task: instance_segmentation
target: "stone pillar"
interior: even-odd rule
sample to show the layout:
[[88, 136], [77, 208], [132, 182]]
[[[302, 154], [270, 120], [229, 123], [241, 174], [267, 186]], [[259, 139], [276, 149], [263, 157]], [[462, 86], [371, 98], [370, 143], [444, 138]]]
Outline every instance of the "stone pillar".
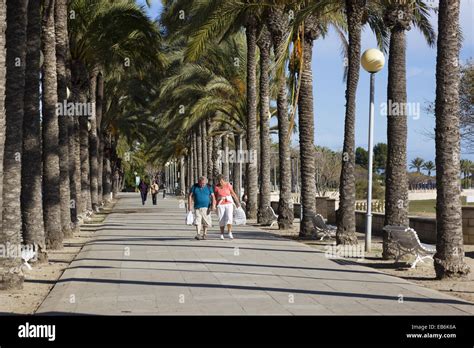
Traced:
[[336, 224], [336, 200], [334, 199], [327, 199], [326, 202], [327, 222], [327, 223], [332, 224]]
[[316, 213], [322, 215], [323, 217], [323, 218], [327, 219], [327, 209], [326, 202], [328, 198], [329, 197], [316, 197]]

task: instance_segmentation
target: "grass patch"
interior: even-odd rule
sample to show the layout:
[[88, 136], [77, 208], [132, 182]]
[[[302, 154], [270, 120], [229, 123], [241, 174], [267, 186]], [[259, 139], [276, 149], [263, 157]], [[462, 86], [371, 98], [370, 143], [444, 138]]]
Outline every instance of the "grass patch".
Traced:
[[[435, 215], [436, 213], [436, 201], [437, 200], [434, 199], [430, 200], [411, 200], [409, 203], [409, 214], [411, 215], [424, 214], [430, 214]], [[463, 205], [470, 206], [474, 206], [474, 203], [466, 203], [466, 197], [462, 195], [461, 200], [461, 204]]]

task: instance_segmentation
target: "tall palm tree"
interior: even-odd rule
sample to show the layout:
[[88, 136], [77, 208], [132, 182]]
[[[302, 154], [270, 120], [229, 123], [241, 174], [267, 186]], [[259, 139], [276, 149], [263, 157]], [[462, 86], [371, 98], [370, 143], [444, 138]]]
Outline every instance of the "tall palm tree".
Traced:
[[[27, 31], [27, 0], [7, 0], [6, 55], [6, 68], [7, 68], [5, 93], [6, 131], [4, 148], [3, 175], [3, 197], [2, 230], [0, 236], [0, 244], [5, 245], [10, 244], [17, 249], [21, 244], [21, 236], [22, 224], [20, 207], [22, 154], [22, 132], [24, 108], [25, 74]], [[11, 289], [18, 289], [22, 288], [24, 278], [21, 268], [21, 257], [16, 254], [1, 260], [2, 272], [2, 288]], [[2, 13], [5, 7], [0, 10]]]
[[6, 69], [5, 28], [6, 30], [6, 0], [0, 0], [0, 182], [2, 183], [0, 186], [0, 235], [2, 235], [1, 240], [3, 241], [2, 227], [3, 187], [3, 164], [4, 154], [5, 132], [5, 122], [6, 118], [5, 109], [5, 101]]
[[[406, 153], [407, 133], [407, 118], [405, 106], [407, 102], [406, 83], [406, 31], [410, 30], [412, 24], [419, 27], [430, 45], [434, 44], [435, 35], [428, 19], [429, 8], [423, 1], [419, 0], [382, 0], [384, 22], [390, 33], [388, 68], [387, 104], [392, 105], [397, 105], [399, 110], [404, 110], [403, 115], [397, 114], [397, 108], [390, 107], [387, 114], [387, 164], [385, 174], [386, 189], [385, 194], [385, 225], [408, 225], [408, 179], [406, 167], [407, 163]], [[394, 256], [387, 233], [384, 232], [383, 257], [387, 259]]]
[[41, 41], [44, 58], [42, 79], [43, 141], [43, 163], [48, 164], [43, 166], [43, 210], [47, 247], [51, 249], [62, 249], [63, 235], [61, 227], [60, 182], [59, 156], [57, 151], [59, 142], [59, 127], [56, 106], [58, 101], [57, 86], [56, 58], [55, 20], [54, 16], [55, 0], [45, 0], [44, 5], [42, 23]]
[[[257, 54], [257, 28], [258, 24], [257, 19], [253, 14], [248, 14], [246, 21], [247, 57], [247, 86], [246, 90], [247, 94], [247, 136], [246, 141], [247, 145], [247, 149], [249, 156], [257, 153], [258, 134], [257, 133]], [[248, 171], [246, 176], [247, 188], [246, 192], [247, 198], [247, 218], [252, 219], [257, 218], [257, 214], [258, 204], [257, 200], [258, 188], [258, 183], [257, 160], [255, 155], [253, 162], [248, 164]]]
[[37, 244], [37, 256], [39, 263], [47, 260], [42, 201], [42, 166], [41, 121], [39, 117], [40, 111], [40, 75], [41, 29], [41, 7], [39, 1], [29, 1], [28, 6], [27, 46], [24, 106], [23, 133], [23, 161], [29, 165], [22, 167], [21, 209], [23, 228], [23, 242], [27, 245]]
[[258, 44], [260, 51], [260, 176], [260, 191], [258, 213], [258, 223], [265, 224], [270, 224], [272, 217], [269, 216], [270, 198], [271, 187], [270, 180], [271, 175], [270, 170], [270, 131], [269, 127], [270, 111], [270, 80], [271, 48], [272, 46], [271, 35], [265, 23], [260, 28]]
[[425, 163], [423, 159], [419, 157], [415, 157], [411, 162], [409, 167], [411, 168], [409, 169], [416, 169], [416, 172], [419, 173], [420, 173], [422, 168], [423, 168], [424, 164]]
[[[280, 188], [280, 195], [278, 209], [278, 222], [279, 228], [283, 230], [291, 228], [293, 223], [293, 208], [291, 205], [291, 175], [290, 160], [289, 137], [288, 95], [285, 75], [281, 72], [276, 75], [277, 93], [278, 136], [279, 166]], [[271, 33], [275, 56], [275, 60], [279, 60], [282, 56], [286, 55], [286, 43], [289, 30], [289, 19], [283, 3], [279, 2], [270, 8], [267, 17], [267, 22], [268, 28]]]
[[338, 244], [357, 244], [357, 238], [355, 234], [355, 129], [356, 103], [356, 96], [359, 77], [361, 48], [361, 33], [363, 22], [364, 8], [366, 4], [366, 0], [357, 0], [355, 1], [345, 0], [345, 6], [347, 21], [349, 41], [347, 63], [348, 69], [346, 83], [346, 103], [344, 137], [342, 165], [339, 190], [340, 196], [340, 205], [337, 216], [337, 229], [336, 238]]
[[460, 152], [459, 117], [459, 57], [460, 41], [459, 20], [460, 0], [439, 0], [437, 58], [436, 71], [436, 92], [435, 111], [436, 119], [435, 138], [436, 144], [437, 200], [436, 204], [437, 236], [437, 251], [434, 257], [434, 265], [437, 278], [441, 279], [446, 278], [466, 277], [470, 270], [464, 259], [464, 254], [460, 192], [458, 180]]
[[90, 126], [89, 139], [88, 143], [89, 147], [88, 151], [89, 153], [90, 177], [90, 184], [91, 206], [94, 213], [99, 211], [98, 205], [99, 201], [98, 196], [98, 152], [99, 148], [98, 137], [98, 128], [96, 112], [97, 110], [96, 106], [97, 100], [97, 85], [99, 73], [99, 68], [95, 65], [90, 73], [89, 82], [90, 102], [92, 105], [93, 115], [89, 118]]
[[[69, 116], [63, 115], [58, 118], [59, 130], [58, 149], [59, 157], [60, 179], [60, 198], [61, 220], [61, 227], [65, 238], [72, 237], [71, 220], [71, 211], [70, 207], [71, 195], [71, 191], [69, 177], [69, 138], [68, 129], [70, 120]], [[66, 64], [67, 58], [68, 46], [67, 42], [68, 38], [67, 25], [67, 0], [56, 0], [55, 9], [55, 19], [56, 55], [56, 65], [58, 82], [58, 88], [57, 92], [58, 98], [58, 103], [62, 103], [67, 102], [67, 81], [68, 81]]]
[[432, 170], [433, 171], [434, 171], [436, 167], [433, 161], [427, 161], [423, 163], [423, 169], [427, 171], [429, 177], [431, 177]]
[[314, 228], [312, 221], [312, 216], [315, 212], [315, 201], [316, 193], [314, 151], [314, 121], [313, 98], [312, 54], [314, 41], [321, 35], [321, 30], [319, 20], [316, 15], [309, 15], [303, 23], [302, 52], [302, 70], [299, 77], [300, 88], [298, 98], [298, 117], [300, 152], [300, 163], [301, 183], [302, 189], [301, 194], [301, 198], [303, 210], [303, 218], [301, 222], [299, 235], [304, 238], [311, 236]]

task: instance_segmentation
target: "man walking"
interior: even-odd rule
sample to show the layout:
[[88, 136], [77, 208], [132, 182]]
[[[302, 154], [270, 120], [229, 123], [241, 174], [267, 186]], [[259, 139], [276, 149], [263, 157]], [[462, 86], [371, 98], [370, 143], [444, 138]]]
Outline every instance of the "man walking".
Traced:
[[[188, 211], [190, 211], [194, 205], [195, 215], [195, 219], [194, 223], [198, 232], [196, 233], [195, 240], [206, 239], [207, 235], [207, 229], [212, 225], [211, 214], [211, 209], [214, 210], [216, 206], [216, 202], [213, 190], [211, 186], [207, 184], [207, 177], [201, 176], [197, 184], [194, 184], [191, 188], [188, 197]], [[201, 228], [203, 233], [201, 238]]]

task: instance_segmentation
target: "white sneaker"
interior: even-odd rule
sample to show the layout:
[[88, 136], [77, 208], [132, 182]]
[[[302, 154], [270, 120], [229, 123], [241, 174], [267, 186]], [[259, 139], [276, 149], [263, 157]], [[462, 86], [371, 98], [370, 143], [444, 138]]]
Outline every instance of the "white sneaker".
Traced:
[[223, 240], [224, 240], [224, 236], [225, 235], [221, 234], [220, 239]]
[[232, 232], [229, 232], [229, 237], [230, 239], [234, 239], [233, 236]]

